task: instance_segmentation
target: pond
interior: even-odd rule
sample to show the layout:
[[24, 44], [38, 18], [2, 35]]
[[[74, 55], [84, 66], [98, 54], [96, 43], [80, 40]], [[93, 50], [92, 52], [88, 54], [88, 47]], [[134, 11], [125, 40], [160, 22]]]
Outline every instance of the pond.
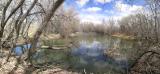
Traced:
[[130, 58], [135, 54], [132, 54], [133, 51], [137, 51], [136, 50], [135, 48], [137, 43], [133, 41], [130, 41], [112, 37], [108, 36], [89, 35], [85, 34], [87, 35], [80, 36], [72, 39], [74, 43], [74, 44], [70, 49], [62, 50], [58, 50], [42, 49], [35, 54], [33, 62], [36, 64], [41, 65], [47, 64], [51, 65], [57, 65], [61, 67], [63, 69], [80, 73], [84, 73], [84, 72], [88, 74], [92, 73], [97, 74], [126, 74], [128, 69], [129, 68], [131, 59]]

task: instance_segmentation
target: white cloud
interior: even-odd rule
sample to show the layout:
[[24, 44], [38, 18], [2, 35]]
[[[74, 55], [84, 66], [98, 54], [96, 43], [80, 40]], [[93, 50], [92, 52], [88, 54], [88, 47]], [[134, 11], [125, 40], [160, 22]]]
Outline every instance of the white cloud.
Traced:
[[88, 2], [90, 1], [88, 0], [77, 0], [76, 3], [81, 7], [82, 7]]
[[134, 5], [125, 4], [121, 1], [117, 1], [115, 6], [121, 16], [126, 16], [132, 14], [134, 14], [143, 9], [143, 7], [142, 6]]
[[104, 12], [107, 13], [112, 14], [116, 13], [112, 10], [105, 10]]
[[[139, 12], [139, 11], [143, 9], [143, 6], [137, 5], [132, 5], [124, 3], [123, 2], [122, 0], [118, 0], [117, 2], [116, 0], [115, 8], [112, 10], [104, 10], [104, 12], [106, 12], [101, 14], [101, 11], [103, 11], [101, 7], [91, 7], [84, 9], [80, 10], [83, 12], [79, 13], [79, 18], [82, 23], [86, 22], [98, 24], [101, 24], [103, 19], [108, 20], [109, 18], [113, 18], [115, 20], [120, 20], [122, 18], [131, 14], [135, 14]], [[105, 3], [104, 0], [96, 0], [97, 2], [101, 3]], [[110, 2], [113, 0], [105, 0], [106, 2]], [[87, 1], [83, 4], [85, 4], [90, 0], [83, 0], [85, 1]], [[80, 0], [80, 1], [84, 1], [82, 0]], [[100, 10], [100, 14], [99, 12]]]
[[123, 18], [125, 16], [119, 16], [115, 15], [111, 17], [115, 20], [119, 20]]
[[97, 12], [102, 10], [102, 8], [98, 7], [89, 7], [91, 8], [83, 9], [83, 11], [90, 12]]
[[104, 15], [95, 13], [92, 13], [88, 14], [79, 14], [79, 18], [82, 24], [83, 23], [87, 22], [97, 24], [101, 24], [103, 19], [107, 19], [108, 17]]
[[102, 3], [102, 4], [111, 2], [113, 0], [95, 0], [95, 2]]

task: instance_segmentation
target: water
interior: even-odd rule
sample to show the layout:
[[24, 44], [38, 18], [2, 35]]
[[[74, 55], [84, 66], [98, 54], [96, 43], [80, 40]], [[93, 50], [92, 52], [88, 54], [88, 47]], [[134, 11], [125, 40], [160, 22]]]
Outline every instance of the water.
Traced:
[[[77, 63], [71, 66], [75, 66], [74, 67], [82, 70], [85, 69], [88, 73], [92, 73], [92, 72], [97, 74], [98, 73], [108, 73], [110, 71], [115, 71], [116, 74], [116, 72], [119, 73], [125, 73], [127, 68], [128, 68], [128, 66], [127, 59], [123, 59], [117, 60], [113, 58], [108, 56], [108, 55], [104, 53], [105, 51], [106, 49], [107, 51], [107, 47], [100, 42], [98, 41], [94, 41], [91, 43], [90, 43], [86, 41], [80, 41], [79, 46], [78, 48], [73, 48], [71, 52], [71, 54], [73, 57], [77, 57], [78, 59], [79, 60], [75, 62]], [[114, 68], [115, 67], [117, 68]]]
[[90, 44], [88, 43], [86, 42], [88, 41], [82, 41], [79, 43], [79, 47], [77, 48], [72, 49], [72, 54], [81, 56], [94, 57], [96, 58], [97, 56], [97, 58], [104, 55], [103, 52], [104, 54], [104, 49], [105, 49], [100, 42], [96, 41], [92, 41], [94, 42]]
[[[135, 45], [136, 43], [132, 41], [122, 40], [122, 39], [106, 36], [88, 35], [84, 35], [76, 38], [73, 38], [74, 44], [77, 46], [73, 46], [71, 49], [61, 50], [56, 50], [42, 49], [35, 54], [33, 61], [35, 64], [42, 65], [46, 65], [46, 63], [50, 65], [58, 65], [60, 68], [65, 69], [71, 71], [82, 73], [86, 72], [88, 74], [92, 73], [97, 74], [126, 74], [129, 67], [130, 62], [129, 64], [130, 58], [135, 54], [131, 54], [136, 51], [135, 49]], [[19, 49], [18, 47], [16, 50]]]
[[25, 51], [31, 47], [31, 44], [27, 44], [23, 45], [17, 45], [14, 49], [13, 47], [13, 52], [14, 52], [16, 56], [18, 56], [22, 55]]

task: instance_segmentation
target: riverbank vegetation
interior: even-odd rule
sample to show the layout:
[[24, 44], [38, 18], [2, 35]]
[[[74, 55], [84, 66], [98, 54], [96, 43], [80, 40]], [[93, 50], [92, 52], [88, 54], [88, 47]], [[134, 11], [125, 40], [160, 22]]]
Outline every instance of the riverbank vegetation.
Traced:
[[[126, 72], [133, 74], [139, 74], [152, 73], [156, 74], [160, 73], [160, 63], [153, 63], [160, 60], [158, 57], [160, 57], [160, 19], [160, 0], [145, 0], [146, 2], [144, 9], [135, 14], [130, 15], [117, 20], [113, 19], [112, 17], [107, 20], [104, 19], [101, 24], [90, 23], [90, 22], [81, 23], [75, 8], [71, 7], [66, 9], [63, 4], [64, 0], [1, 0], [0, 3], [0, 50], [0, 72], [5, 74], [20, 73], [24, 74], [29, 72], [29, 73], [33, 72], [33, 73], [42, 71], [42, 73], [47, 73], [43, 69], [47, 71], [51, 68], [54, 72], [51, 73], [63, 74], [66, 73], [73, 74], [79, 73], [77, 72], [73, 72], [67, 69], [61, 69], [57, 66], [48, 68], [48, 64], [41, 66], [35, 66], [32, 61], [34, 59], [34, 55], [40, 51], [38, 48], [48, 46], [47, 49], [52, 48], [64, 47], [64, 48], [68, 49], [72, 46], [77, 46], [74, 43], [73, 39], [80, 36], [83, 36], [83, 34], [88, 34], [93, 33], [97, 35], [114, 37], [126, 40], [136, 41], [139, 42], [139, 46], [141, 46], [137, 52], [136, 51], [133, 53], [137, 53], [133, 63]], [[19, 56], [13, 55], [15, 47], [20, 45], [24, 45], [28, 44], [32, 45], [24, 48], [24, 53]], [[142, 63], [144, 65], [138, 65]], [[143, 68], [139, 69], [139, 66]], [[84, 73], [86, 73], [84, 68]], [[114, 48], [117, 49], [119, 48]]]

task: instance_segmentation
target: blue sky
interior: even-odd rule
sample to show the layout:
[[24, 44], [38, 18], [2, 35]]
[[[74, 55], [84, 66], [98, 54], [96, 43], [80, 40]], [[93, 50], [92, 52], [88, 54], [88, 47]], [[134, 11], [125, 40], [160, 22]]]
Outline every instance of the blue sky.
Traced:
[[145, 4], [144, 0], [66, 0], [64, 6], [66, 7], [64, 8], [74, 7], [76, 11], [78, 14], [78, 16], [81, 22], [91, 22], [96, 24], [100, 24], [102, 21], [102, 20], [106, 20], [111, 18], [117, 20], [122, 18], [123, 17], [127, 16], [131, 14], [134, 14], [142, 10], [143, 9], [143, 5]]

